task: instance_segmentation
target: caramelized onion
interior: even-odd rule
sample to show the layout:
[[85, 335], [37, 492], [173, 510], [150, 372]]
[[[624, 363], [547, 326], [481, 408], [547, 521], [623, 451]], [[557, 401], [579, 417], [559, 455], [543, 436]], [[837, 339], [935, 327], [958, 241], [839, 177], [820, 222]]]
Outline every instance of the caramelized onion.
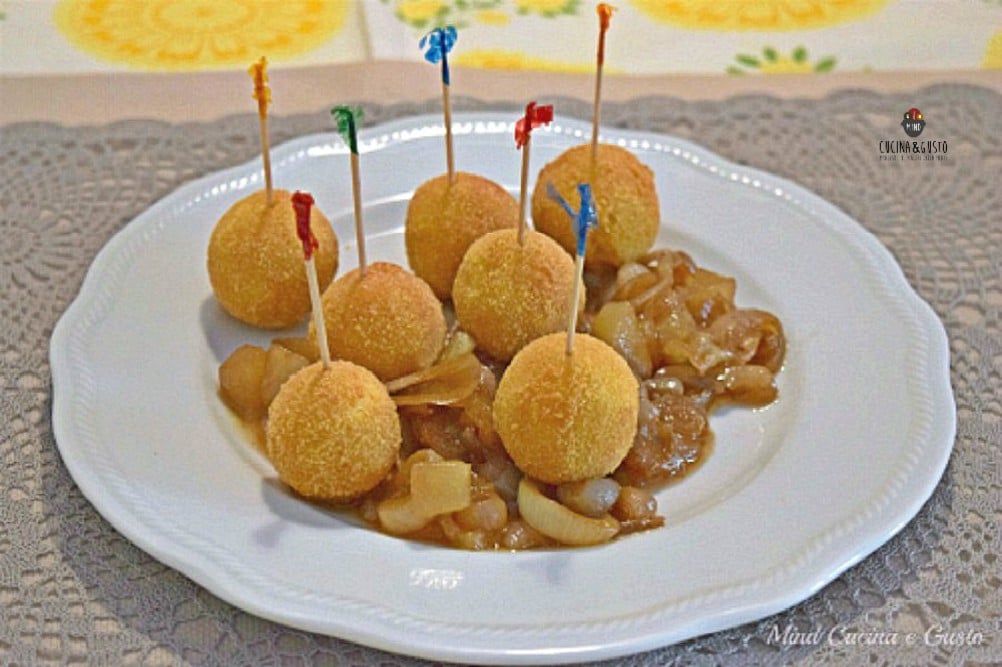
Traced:
[[619, 301], [630, 301], [637, 295], [649, 290], [651, 286], [664, 281], [660, 279], [659, 275], [646, 267], [636, 263], [628, 263], [623, 265], [618, 269], [616, 277], [616, 288], [613, 298]]
[[616, 502], [620, 493], [620, 486], [615, 480], [608, 478], [597, 478], [582, 481], [563, 484], [557, 487], [557, 498], [561, 503], [577, 513], [596, 518], [604, 516]]
[[652, 363], [647, 341], [633, 307], [626, 301], [611, 301], [603, 306], [592, 322], [592, 334], [610, 345], [627, 361], [634, 373], [641, 378], [649, 377], [652, 371]]
[[733, 356], [731, 352], [716, 345], [708, 333], [701, 331], [693, 336], [689, 343], [688, 361], [700, 374], [704, 374], [712, 368], [733, 362]]
[[420, 513], [431, 516], [459, 511], [469, 506], [471, 499], [472, 473], [470, 464], [456, 460], [415, 463], [412, 467], [410, 481], [410, 497]]
[[[646, 391], [659, 393], [668, 392], [680, 395], [684, 394], [685, 390], [685, 386], [682, 380], [676, 377], [661, 375], [659, 376], [657, 372], [655, 376], [645, 381], [641, 386]], [[659, 369], [659, 372], [663, 369]]]
[[547, 544], [547, 538], [522, 519], [516, 519], [509, 522], [501, 532], [501, 538], [500, 543], [504, 548], [514, 550], [523, 550], [535, 548]]
[[401, 535], [414, 532], [426, 526], [432, 518], [419, 511], [409, 496], [404, 496], [386, 499], [377, 504], [377, 513], [380, 524], [384, 530], [392, 534]]
[[720, 393], [733, 401], [747, 405], [760, 406], [769, 404], [776, 399], [778, 392], [775, 382], [774, 374], [767, 367], [755, 365], [745, 365], [726, 368], [719, 377], [720, 386]]
[[707, 330], [718, 345], [733, 352], [737, 363], [747, 363], [764, 366], [774, 373], [780, 369], [785, 355], [785, 338], [780, 321], [771, 313], [765, 311], [750, 309], [739, 309], [721, 316]]
[[629, 486], [625, 486], [621, 490], [618, 500], [611, 510], [612, 515], [620, 522], [621, 534], [641, 531], [663, 526], [665, 521], [664, 517], [657, 514], [657, 501], [649, 490]]
[[456, 513], [454, 517], [458, 525], [465, 530], [493, 531], [502, 529], [508, 521], [508, 513], [507, 504], [495, 492], [472, 502], [469, 506]]
[[615, 479], [625, 486], [648, 486], [669, 481], [683, 476], [700, 461], [711, 441], [705, 406], [698, 396], [681, 395], [670, 392], [656, 393], [642, 392], [637, 434], [632, 447], [615, 473]]
[[398, 534], [412, 533], [423, 528], [437, 516], [462, 510], [469, 506], [471, 501], [471, 472], [470, 465], [461, 461], [414, 461], [410, 467], [410, 494], [389, 498], [377, 504], [377, 513], [380, 523], [387, 532]]
[[468, 353], [473, 353], [475, 348], [475, 342], [471, 335], [460, 329], [455, 328], [449, 334], [444, 347], [438, 359], [439, 363], [461, 356]]
[[541, 533], [563, 544], [570, 545], [591, 545], [610, 541], [619, 531], [619, 522], [610, 515], [606, 515], [600, 518], [591, 518], [575, 512], [556, 501], [545, 496], [534, 482], [524, 477], [519, 486], [518, 499], [519, 513], [527, 523]]
[[468, 396], [457, 402], [455, 407], [462, 408], [466, 419], [473, 425], [481, 442], [488, 448], [495, 449], [500, 448], [500, 440], [495, 430], [493, 422], [493, 402], [496, 391], [497, 381], [493, 371], [486, 366], [481, 366], [479, 383], [476, 389]]
[[458, 356], [439, 363], [427, 368], [386, 383], [387, 389], [398, 406], [410, 406], [426, 404], [447, 405], [461, 401], [471, 395], [481, 383], [481, 364], [473, 353], [465, 353]]
[[664, 290], [672, 286], [672, 276], [669, 274], [658, 281], [644, 291], [632, 296], [628, 299], [630, 304], [637, 308], [641, 307]]

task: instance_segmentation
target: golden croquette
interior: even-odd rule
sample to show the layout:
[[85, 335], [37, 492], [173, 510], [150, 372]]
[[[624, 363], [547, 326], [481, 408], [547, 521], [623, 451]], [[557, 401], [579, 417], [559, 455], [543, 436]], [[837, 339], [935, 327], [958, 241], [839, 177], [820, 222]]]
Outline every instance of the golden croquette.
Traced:
[[494, 424], [506, 450], [518, 467], [528, 476], [550, 484], [558, 484], [606, 476], [617, 468], [632, 445], [636, 431], [639, 406], [639, 385], [626, 361], [607, 344], [587, 334], [576, 334], [572, 354], [565, 353], [566, 333], [556, 333], [539, 338], [525, 346], [514, 358], [501, 378], [494, 403]]
[[598, 148], [597, 168], [593, 178], [591, 170], [591, 144], [584, 144], [567, 150], [540, 171], [532, 197], [532, 215], [535, 228], [557, 240], [568, 252], [575, 253], [576, 239], [572, 222], [564, 209], [547, 195], [547, 184], [551, 183], [565, 200], [575, 207], [578, 203], [577, 184], [586, 182], [591, 184], [598, 216], [598, 227], [588, 235], [586, 253], [586, 266], [608, 265], [617, 266], [633, 261], [649, 250], [656, 239], [660, 222], [660, 210], [652, 171], [627, 150], [616, 145], [600, 144]]
[[[508, 361], [524, 346], [540, 336], [559, 331], [566, 327], [576, 275], [573, 261], [566, 251], [549, 236], [530, 230], [526, 231], [523, 244], [519, 244], [517, 228], [489, 232], [474, 242], [467, 251], [457, 273], [452, 292], [457, 320], [461, 328], [474, 338], [478, 347], [499, 361]], [[584, 295], [582, 291], [578, 307], [579, 313], [584, 307]]]
[[[286, 328], [301, 322], [311, 311], [308, 283], [304, 269], [302, 244], [296, 233], [296, 218], [289, 191], [273, 190], [273, 204], [267, 205], [266, 194], [263, 190], [251, 194], [235, 203], [218, 221], [211, 235], [208, 249], [207, 266], [210, 282], [216, 298], [226, 312], [247, 324], [268, 329]], [[314, 256], [320, 290], [324, 289], [334, 277], [338, 266], [338, 242], [330, 223], [317, 207], [311, 209], [310, 227], [319, 244]]]
[[416, 275], [426, 281], [439, 299], [445, 300], [450, 297], [454, 278], [465, 252], [474, 241], [485, 233], [505, 228], [515, 228], [518, 224], [518, 205], [513, 196], [496, 183], [480, 176], [464, 172], [457, 172], [455, 182], [450, 186], [447, 173], [422, 183], [415, 192], [408, 206], [405, 223], [405, 245], [409, 265]]
[[444, 344], [447, 327], [441, 304], [425, 282], [400, 266], [382, 261], [368, 265], [364, 277], [357, 268], [336, 280], [323, 294], [322, 301], [330, 351], [333, 357], [354, 362], [367, 368], [383, 381], [391, 380], [431, 365], [438, 357]]
[[284, 383], [269, 408], [266, 435], [266, 451], [281, 480], [302, 496], [311, 499], [342, 502], [355, 498], [371, 490], [385, 478], [396, 462], [402, 438], [396, 407], [383, 384], [368, 370], [351, 362], [335, 361], [326, 370], [320, 361], [298, 371]]

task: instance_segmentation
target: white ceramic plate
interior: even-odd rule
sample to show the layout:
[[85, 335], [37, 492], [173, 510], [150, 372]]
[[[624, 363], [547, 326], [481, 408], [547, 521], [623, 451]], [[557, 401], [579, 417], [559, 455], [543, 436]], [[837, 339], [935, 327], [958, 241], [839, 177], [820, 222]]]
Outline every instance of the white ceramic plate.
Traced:
[[[211, 227], [231, 203], [262, 185], [257, 161], [188, 184], [128, 224], [95, 259], [78, 297], [57, 325], [51, 344], [54, 430], [63, 459], [84, 494], [114, 527], [143, 549], [226, 600], [250, 612], [292, 626], [416, 656], [465, 662], [550, 663], [606, 658], [645, 650], [764, 617], [805, 599], [890, 538], [917, 512], [940, 478], [952, 447], [955, 425], [945, 332], [929, 307], [915, 295], [885, 247], [837, 208], [788, 181], [728, 162], [693, 144], [663, 136], [610, 130], [603, 139], [629, 147], [655, 171], [664, 223], [658, 244], [684, 248], [706, 267], [737, 277], [739, 304], [766, 308], [781, 317], [790, 341], [779, 402], [763, 410], [731, 409], [715, 415], [716, 449], [697, 474], [658, 495], [668, 526], [596, 548], [518, 553], [468, 553], [395, 539], [287, 495], [269, 465], [243, 437], [216, 396], [217, 365], [239, 344], [271, 339], [225, 317], [213, 301], [204, 266]], [[368, 251], [373, 258], [404, 262], [402, 223], [411, 191], [444, 168], [441, 120], [420, 116], [364, 131], [361, 145]], [[276, 187], [311, 190], [342, 240], [342, 272], [355, 264], [347, 152], [336, 134], [303, 137], [273, 151]], [[512, 141], [513, 115], [478, 113], [455, 117], [456, 164], [517, 190], [520, 157]], [[562, 121], [533, 134], [534, 170], [589, 135], [587, 124]]]

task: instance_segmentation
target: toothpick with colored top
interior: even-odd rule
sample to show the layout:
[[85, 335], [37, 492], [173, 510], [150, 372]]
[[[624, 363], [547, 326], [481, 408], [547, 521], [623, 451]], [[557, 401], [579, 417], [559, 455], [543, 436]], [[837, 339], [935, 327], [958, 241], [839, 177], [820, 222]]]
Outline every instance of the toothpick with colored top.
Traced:
[[606, 33], [609, 27], [612, 14], [615, 8], [606, 3], [599, 3], [596, 8], [599, 19], [599, 36], [598, 40], [593, 115], [593, 123], [591, 143], [591, 163], [593, 169], [597, 160], [602, 77], [604, 65]]
[[331, 362], [321, 297], [313, 253], [319, 246], [318, 242], [311, 229], [310, 224], [312, 207], [315, 203], [313, 197], [308, 193], [296, 191], [291, 199], [295, 211], [297, 224], [297, 235], [302, 244], [313, 317], [320, 354], [325, 369], [330, 368]]
[[425, 51], [424, 56], [427, 61], [433, 64], [441, 63], [441, 72], [444, 122], [445, 128], [448, 178], [451, 185], [455, 181], [454, 155], [453, 151], [450, 92], [450, 74], [448, 62], [448, 55], [457, 39], [456, 29], [451, 25], [434, 29], [423, 37], [419, 43], [419, 47]]
[[365, 276], [367, 263], [366, 258], [360, 180], [359, 155], [357, 137], [357, 127], [363, 117], [361, 108], [345, 106], [337, 106], [331, 110], [332, 115], [339, 132], [350, 149], [350, 159], [353, 195], [356, 242], [358, 250], [358, 259], [360, 275]]
[[577, 185], [580, 201], [579, 209], [575, 211], [560, 195], [551, 183], [547, 183], [547, 190], [548, 196], [559, 204], [570, 216], [575, 226], [576, 244], [575, 271], [576, 276], [568, 315], [566, 352], [569, 356], [573, 351], [573, 341], [577, 323], [578, 305], [580, 299], [583, 282], [583, 271], [588, 231], [598, 226], [597, 212], [592, 197], [591, 186], [585, 182]]
[[267, 110], [271, 100], [271, 94], [266, 71], [267, 61], [263, 55], [259, 60], [248, 68], [248, 72], [252, 78], [254, 83], [253, 98], [258, 102], [258, 109], [261, 145], [266, 192], [266, 200], [269, 206], [273, 203], [273, 195], [268, 128], [267, 123]]
[[526, 106], [525, 115], [516, 122], [514, 136], [517, 148], [522, 150], [522, 160], [520, 184], [519, 213], [518, 241], [520, 245], [524, 243], [525, 230], [527, 226], [527, 188], [531, 135], [532, 130], [553, 120], [553, 105], [537, 106], [534, 100]]

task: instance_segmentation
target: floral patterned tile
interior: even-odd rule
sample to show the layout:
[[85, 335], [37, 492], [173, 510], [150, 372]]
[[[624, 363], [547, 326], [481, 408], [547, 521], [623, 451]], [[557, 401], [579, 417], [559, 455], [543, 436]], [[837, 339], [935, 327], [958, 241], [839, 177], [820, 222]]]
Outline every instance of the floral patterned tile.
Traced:
[[[460, 34], [453, 62], [470, 67], [517, 70], [590, 71], [593, 67], [597, 19], [593, 0], [0, 0], [0, 73], [63, 73], [101, 71], [186, 71], [242, 68], [263, 53], [277, 67], [378, 60], [421, 60], [417, 40], [435, 26], [454, 25]], [[784, 73], [821, 74], [832, 71], [965, 70], [1002, 67], [1002, 1], [944, 0], [618, 0], [609, 35], [607, 66], [610, 72], [645, 74], [680, 73], [755, 75]]]
[[63, 73], [105, 71], [186, 71], [244, 69], [262, 54], [278, 66], [289, 66], [363, 61], [368, 57], [360, 3], [346, 0], [10, 0], [4, 3], [0, 25], [0, 73]]

